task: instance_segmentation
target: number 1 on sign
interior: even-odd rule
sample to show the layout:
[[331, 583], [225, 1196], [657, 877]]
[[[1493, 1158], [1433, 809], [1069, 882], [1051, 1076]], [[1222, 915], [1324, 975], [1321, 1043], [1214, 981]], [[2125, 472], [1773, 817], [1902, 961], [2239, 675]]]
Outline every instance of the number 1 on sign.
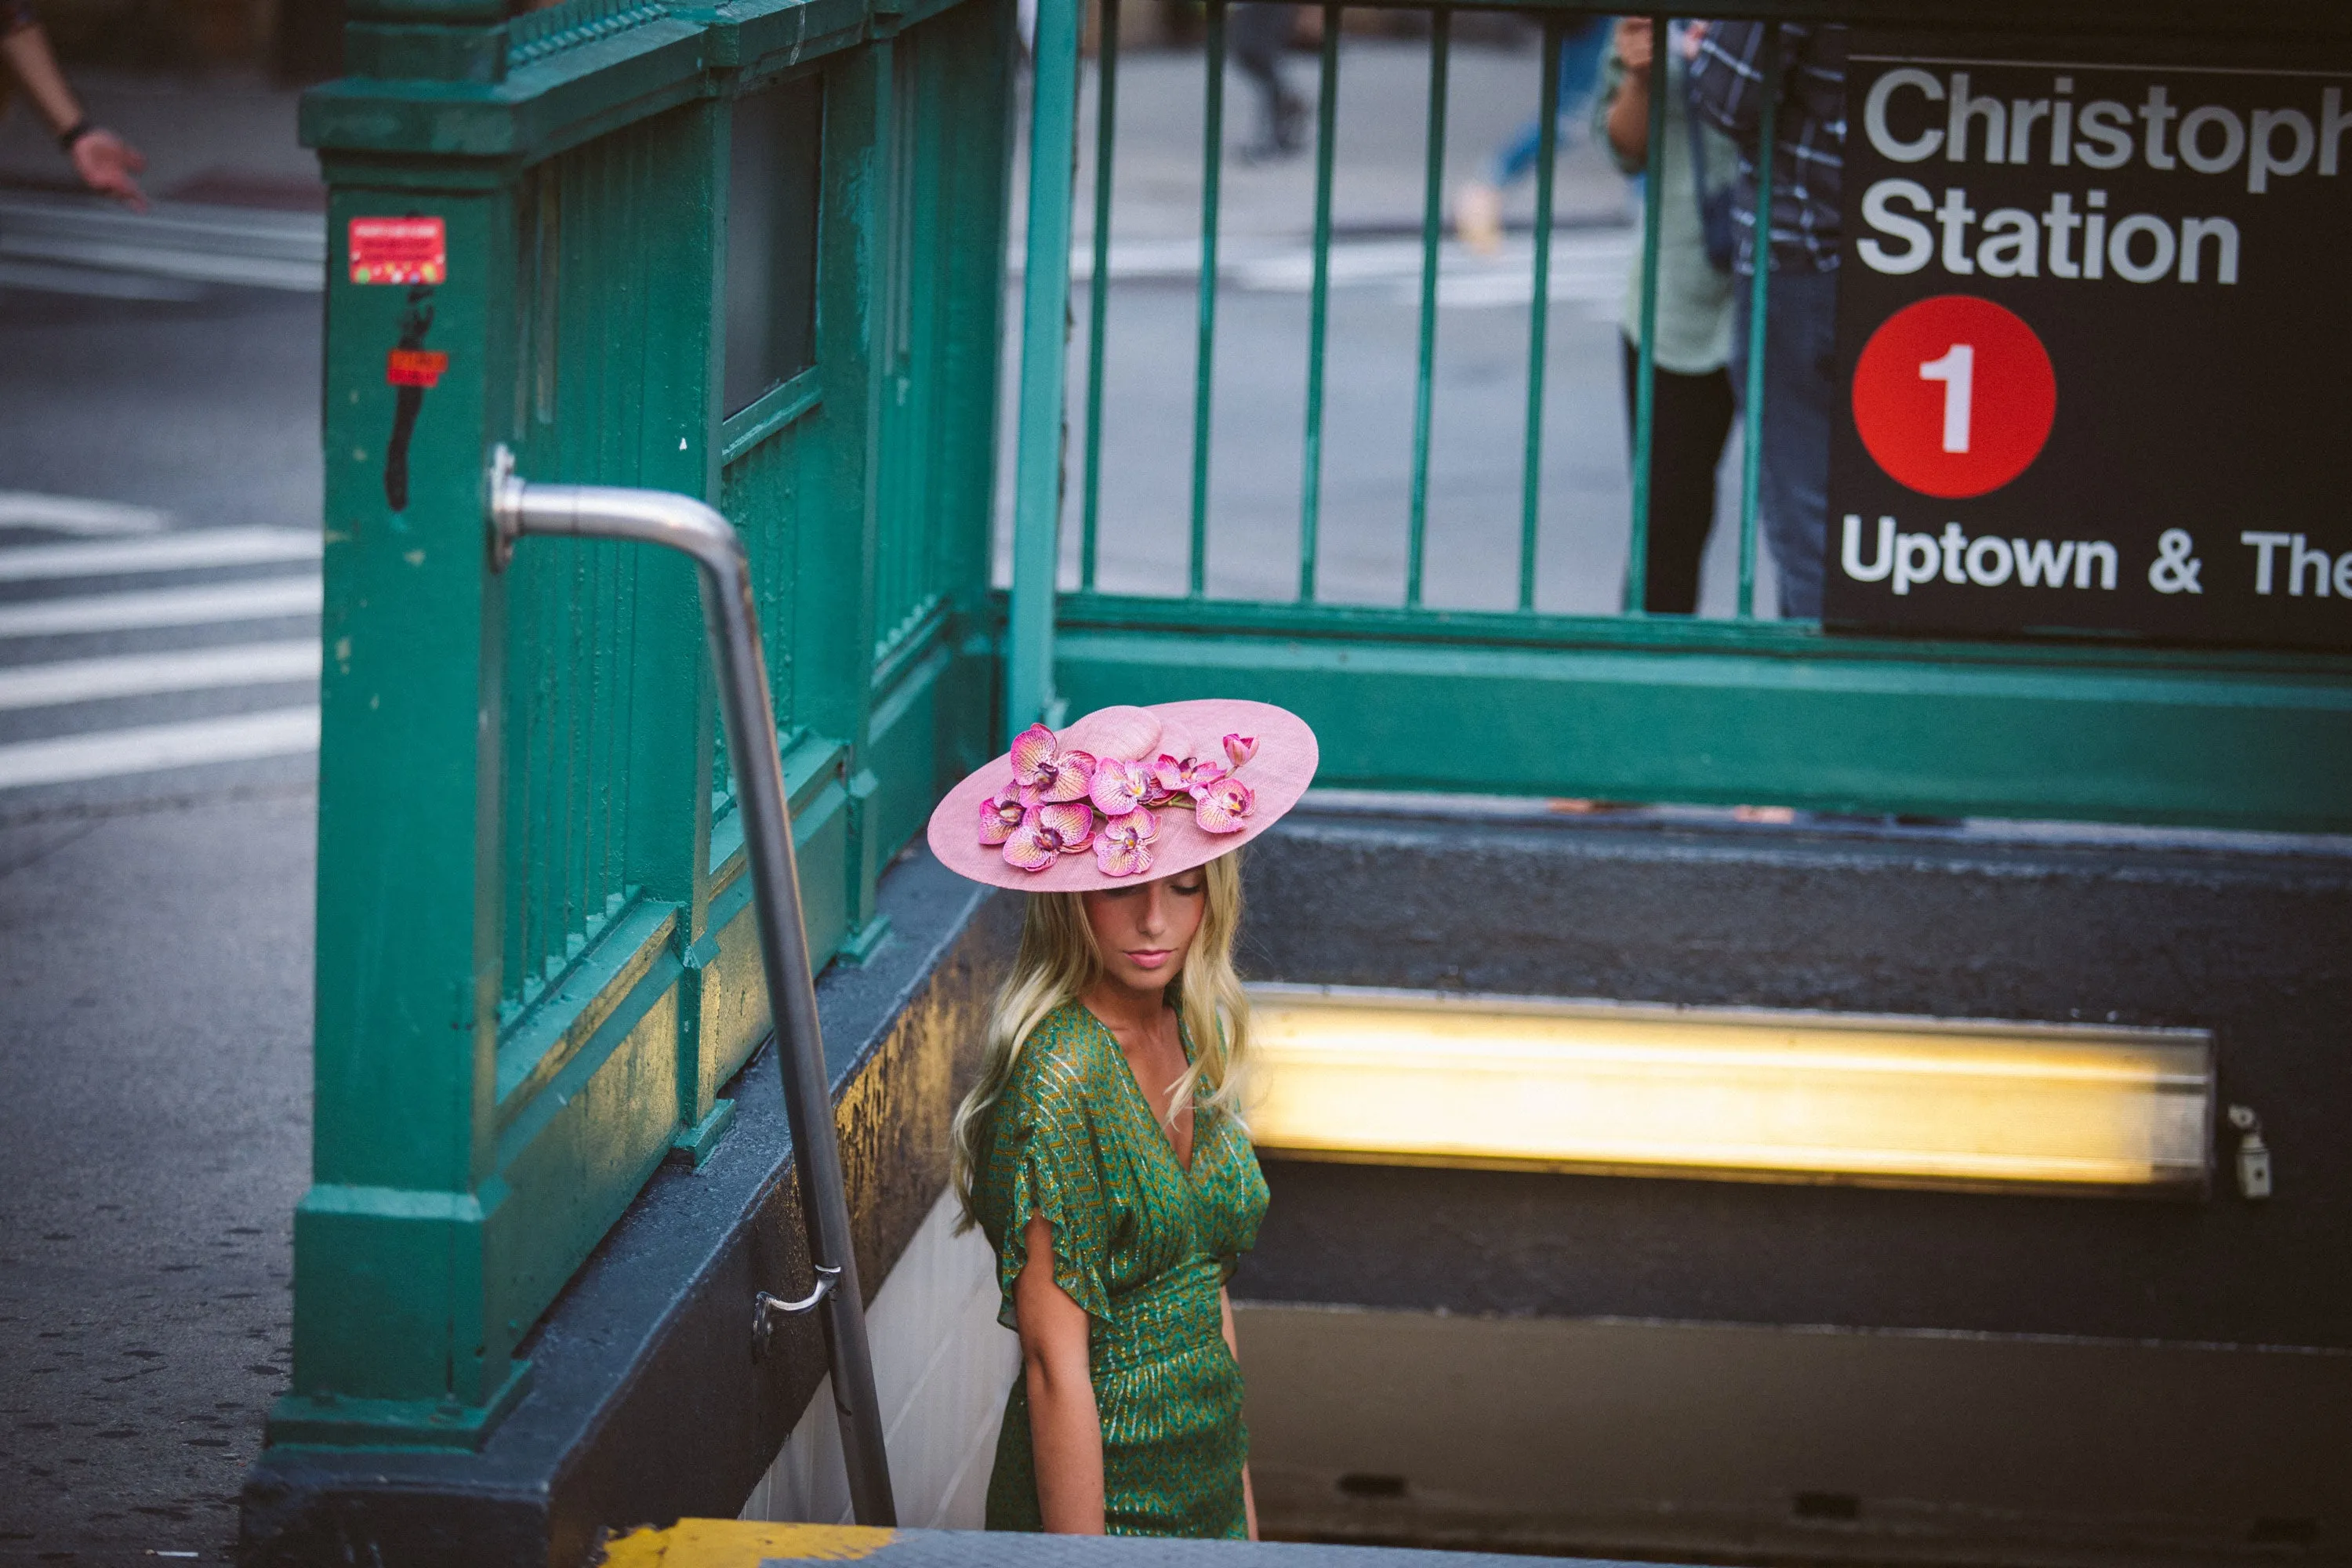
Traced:
[[1918, 366], [1921, 381], [1943, 381], [1943, 448], [1946, 452], [1969, 450], [1969, 406], [1976, 398], [1976, 344], [1953, 342], [1939, 360], [1927, 360]]
[[1956, 342], [1940, 358], [1920, 363], [1917, 374], [1924, 381], [1942, 381], [1946, 385], [1941, 449], [1947, 453], [1964, 454], [1970, 450], [1974, 346]]

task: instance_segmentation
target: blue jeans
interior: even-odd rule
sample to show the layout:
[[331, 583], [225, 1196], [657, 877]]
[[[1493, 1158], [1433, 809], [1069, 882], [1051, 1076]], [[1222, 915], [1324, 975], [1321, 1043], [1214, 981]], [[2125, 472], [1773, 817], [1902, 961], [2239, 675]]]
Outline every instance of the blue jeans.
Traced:
[[[1835, 340], [1836, 272], [1798, 267], [1775, 269], [1770, 276], [1765, 336], [1763, 421], [1759, 485], [1759, 527], [1778, 572], [1780, 616], [1785, 618], [1818, 618], [1822, 609], [1826, 536], [1826, 489], [1832, 423], [1838, 398]], [[1748, 380], [1749, 279], [1738, 279], [1730, 363], [1733, 386], [1744, 407]]]
[[[1612, 37], [1613, 27], [1606, 16], [1595, 16], [1571, 26], [1561, 44], [1559, 94], [1558, 103], [1559, 142], [1568, 143], [1595, 89], [1603, 51]], [[1525, 122], [1494, 152], [1488, 162], [1488, 181], [1498, 188], [1509, 186], [1533, 168], [1538, 159], [1543, 131], [1540, 115]]]

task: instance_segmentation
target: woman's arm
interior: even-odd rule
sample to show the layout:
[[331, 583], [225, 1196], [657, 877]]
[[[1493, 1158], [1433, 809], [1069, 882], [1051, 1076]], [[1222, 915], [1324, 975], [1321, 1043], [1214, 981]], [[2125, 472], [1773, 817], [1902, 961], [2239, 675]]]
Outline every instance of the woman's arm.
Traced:
[[145, 165], [143, 155], [111, 132], [89, 126], [76, 98], [58, 65], [43, 28], [28, 20], [29, 11], [0, 2], [0, 62], [19, 81], [55, 136], [76, 132], [64, 150], [82, 181], [90, 190], [111, 195], [138, 210], [145, 207], [145, 199], [133, 176]]
[[1641, 172], [1646, 165], [1651, 80], [1654, 54], [1653, 22], [1648, 16], [1625, 16], [1617, 23], [1613, 51], [1623, 73], [1610, 104], [1605, 123], [1606, 135], [1622, 170], [1629, 174]]
[[[1245, 1459], [1243, 1467], [1242, 1479], [1248, 1539], [1255, 1542], [1260, 1538], [1250, 1472]], [[1229, 1296], [1221, 1287], [1220, 1295], [1223, 1336], [1234, 1361], [1238, 1365], [1238, 1345]]]
[[1100, 1421], [1090, 1374], [1088, 1315], [1055, 1282], [1053, 1230], [1042, 1215], [1032, 1215], [1025, 1229], [1026, 1259], [1014, 1289], [1042, 1521], [1047, 1533], [1105, 1534], [1105, 1494]]

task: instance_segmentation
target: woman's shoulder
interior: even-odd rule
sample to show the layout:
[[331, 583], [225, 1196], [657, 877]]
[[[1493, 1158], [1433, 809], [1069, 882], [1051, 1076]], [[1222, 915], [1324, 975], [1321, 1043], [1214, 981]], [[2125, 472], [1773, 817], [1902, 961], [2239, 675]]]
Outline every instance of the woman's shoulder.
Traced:
[[1110, 1083], [1106, 1070], [1117, 1053], [1104, 1050], [1108, 1033], [1082, 1005], [1073, 1000], [1053, 1010], [1034, 1028], [1017, 1054], [1003, 1099], [1005, 1103], [1019, 1105], [1032, 1113], [1089, 1115]]

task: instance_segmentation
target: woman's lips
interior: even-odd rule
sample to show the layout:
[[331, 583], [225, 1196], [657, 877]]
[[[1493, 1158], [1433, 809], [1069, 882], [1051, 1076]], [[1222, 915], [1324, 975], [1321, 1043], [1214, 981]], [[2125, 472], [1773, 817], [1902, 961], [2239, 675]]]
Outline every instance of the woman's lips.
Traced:
[[1125, 955], [1140, 969], [1154, 970], [1162, 965], [1170, 958], [1171, 950], [1128, 950]]

